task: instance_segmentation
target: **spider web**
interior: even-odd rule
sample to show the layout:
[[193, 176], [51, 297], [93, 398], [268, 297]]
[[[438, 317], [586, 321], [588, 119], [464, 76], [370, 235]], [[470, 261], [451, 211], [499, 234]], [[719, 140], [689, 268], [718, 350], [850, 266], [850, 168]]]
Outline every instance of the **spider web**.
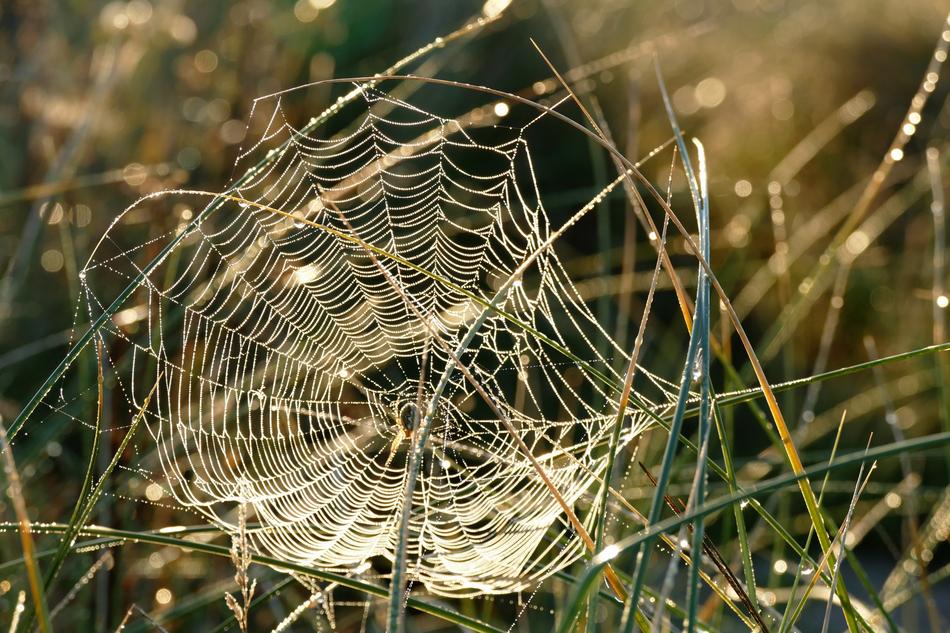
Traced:
[[[237, 166], [258, 165], [199, 214], [176, 206], [171, 231], [127, 249], [116, 236], [119, 218], [94, 251], [80, 277], [90, 318], [100, 315], [109, 303], [95, 288], [140, 278], [127, 307], [102, 330], [109, 350], [125, 350], [111, 365], [132, 412], [155, 390], [145, 416], [156, 451], [142, 460], [158, 472], [176, 501], [232, 532], [235, 506], [244, 505], [253, 524], [248, 536], [255, 550], [285, 561], [351, 574], [394, 559], [413, 439], [423, 411], [434, 412], [416, 484], [411, 493], [407, 575], [435, 594], [454, 596], [522, 591], [578, 558], [584, 546], [522, 448], [455, 365], [456, 357], [500, 409], [568, 504], [575, 505], [603, 475], [618, 396], [606, 383], [621, 383], [609, 358], [628, 358], [592, 316], [551, 246], [557, 234], [544, 211], [524, 127], [485, 125], [438, 116], [359, 83], [356, 117], [343, 131], [326, 135], [290, 124], [282, 93], [255, 102], [252, 142]], [[646, 418], [631, 414], [625, 421], [621, 440], [626, 443], [646, 426]], [[168, 242], [161, 264], [142, 275], [142, 267]], [[641, 370], [666, 395], [670, 385]], [[137, 310], [132, 326], [119, 316]], [[595, 513], [581, 516], [590, 531]]]

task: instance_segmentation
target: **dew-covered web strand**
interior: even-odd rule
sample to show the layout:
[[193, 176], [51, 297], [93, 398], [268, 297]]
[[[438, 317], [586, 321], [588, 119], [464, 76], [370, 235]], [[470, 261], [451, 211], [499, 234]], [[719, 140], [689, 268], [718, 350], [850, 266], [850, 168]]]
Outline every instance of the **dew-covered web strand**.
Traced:
[[[463, 375], [452, 373], [433, 409], [431, 435], [410, 504], [407, 573], [433, 592], [450, 596], [525, 590], [581, 555], [584, 545], [519, 443], [526, 447], [568, 506], [576, 502], [604, 469], [613, 416], [588, 404], [595, 393], [616, 411], [615, 393], [598, 380], [568, 378], [571, 363], [504, 316], [508, 313], [620, 383], [597, 346], [606, 338], [611, 355], [627, 358], [595, 320], [550, 246], [571, 223], [552, 231], [535, 181], [533, 158], [521, 128], [472, 129], [362, 85], [363, 110], [345, 136], [325, 138], [293, 126], [285, 117], [281, 95], [256, 106], [267, 122], [247, 158], [270, 151], [270, 162], [223, 201], [220, 210], [198, 220], [160, 268], [144, 276], [136, 298], [144, 316], [137, 331], [111, 323], [106, 336], [129, 349], [115, 371], [131, 405], [141, 400], [144, 371], [157, 366], [164, 376], [147, 420], [157, 450], [152, 460], [175, 499], [229, 530], [234, 504], [246, 504], [259, 526], [248, 534], [254, 547], [277, 558], [346, 572], [378, 557], [393, 559], [407, 473], [411, 410], [433, 402], [433, 390], [454, 356], [432, 341], [433, 332], [453, 347], [480, 314], [485, 320], [458, 357], [519, 434], [517, 442], [487, 409]], [[95, 289], [107, 279], [135, 280], [138, 262], [153, 245], [121, 247], [121, 236], [107, 236], [84, 270], [84, 289], [91, 317], [107, 307]], [[487, 311], [471, 297], [493, 296], [504, 279], [511, 280], [502, 313]], [[339, 238], [348, 226], [378, 255], [379, 270], [361, 244]], [[631, 416], [623, 436], [626, 442], [646, 423], [644, 416]], [[527, 394], [522, 409], [511, 406], [516, 386]], [[663, 394], [670, 384], [643, 371]], [[376, 115], [376, 103], [385, 103], [386, 116]]]

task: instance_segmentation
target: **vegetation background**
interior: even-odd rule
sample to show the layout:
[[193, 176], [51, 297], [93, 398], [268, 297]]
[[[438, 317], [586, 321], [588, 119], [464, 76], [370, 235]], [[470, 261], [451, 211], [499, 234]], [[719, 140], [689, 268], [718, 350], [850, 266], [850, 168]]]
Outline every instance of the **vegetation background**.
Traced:
[[[533, 37], [584, 99], [597, 98], [619, 147], [634, 158], [671, 137], [652, 63], [658, 58], [681, 126], [704, 143], [710, 171], [712, 262], [774, 384], [946, 342], [947, 270], [938, 260], [947, 233], [933, 209], [946, 190], [949, 118], [946, 78], [934, 80], [929, 99], [868, 214], [875, 222], [843, 246], [850, 256], [847, 276], [801, 304], [820, 257], [903, 126], [946, 24], [945, 4], [926, 0], [724, 0], [633, 3], [623, 0], [515, 0], [503, 16], [476, 36], [432, 53], [435, 75], [546, 99], [561, 91], [528, 39]], [[370, 75], [483, 12], [482, 2], [429, 0], [161, 1], [7, 0], [0, 5], [0, 416], [7, 427], [65, 352], [77, 300], [76, 272], [117, 213], [142, 194], [177, 186], [221, 190], [227, 185], [254, 97], [325, 78]], [[948, 454], [945, 448], [910, 456], [908, 470], [895, 458], [881, 461], [854, 512], [852, 548], [875, 588], [906, 599], [894, 603], [894, 621], [906, 631], [943, 631], [950, 620]], [[114, 631], [134, 604], [133, 630], [209, 631], [229, 620], [222, 592], [234, 590], [229, 560], [154, 544], [130, 543], [71, 556], [49, 600], [56, 604], [107, 550], [111, 552], [53, 621], [65, 630]], [[945, 353], [929, 353], [780, 393], [780, 402], [808, 465], [828, 460], [838, 422], [847, 411], [839, 452], [918, 437], [949, 430]], [[631, 345], [655, 258], [618, 189], [598, 215], [564, 238], [569, 270], [605, 324]], [[39, 414], [13, 446], [31, 521], [65, 523], [79, 494], [90, 438], [80, 425], [45, 425]], [[556, 225], [596, 192], [611, 164], [578, 134], [566, 130], [537, 144], [544, 202]], [[454, 608], [505, 630], [549, 631], [571, 586], [555, 579], [521, 612], [521, 596], [463, 601]], [[108, 487], [90, 522], [134, 532], [187, 521], [145, 485], [128, 496]], [[688, 338], [667, 280], [662, 279], [644, 354], [648, 368], [678, 381]], [[750, 409], [737, 405], [730, 415], [734, 456], [745, 481], [757, 481], [789, 470]], [[767, 529], [751, 553], [762, 588], [789, 586], [800, 558]], [[15, 528], [0, 533], [0, 627], [11, 618], [25, 580]], [[340, 592], [337, 630], [382, 630], [385, 598], [364, 615], [365, 596]], [[771, 495], [766, 507], [802, 543], [811, 525], [795, 486]], [[310, 594], [290, 583], [252, 612], [253, 630], [269, 630]], [[857, 478], [857, 466], [833, 473], [824, 503], [836, 521], [843, 521]], [[733, 522], [726, 516], [710, 522], [710, 534], [730, 562], [740, 555]], [[123, 229], [142, 237], [168, 229], [158, 207], [129, 217]], [[669, 246], [692, 295], [695, 264], [678, 237]], [[649, 481], [630, 469], [629, 499], [642, 510], [650, 503]], [[676, 171], [671, 186], [685, 222], [693, 227], [685, 178]], [[457, 626], [410, 611], [410, 631], [452, 630]], [[656, 429], [637, 459], [659, 465], [665, 434]], [[671, 491], [686, 498], [692, 473], [688, 459], [675, 470]], [[809, 603], [800, 630], [819, 630], [824, 602]], [[293, 625], [301, 630], [326, 630], [327, 618], [314, 610]], [[844, 582], [864, 602], [871, 601], [851, 567], [843, 567]], [[645, 169], [654, 184], [666, 188], [668, 159]], [[283, 581], [279, 573], [258, 565], [261, 593]], [[746, 386], [756, 386], [735, 340], [732, 354]], [[329, 87], [308, 106], [316, 114], [344, 89]], [[720, 608], [709, 618], [720, 630], [743, 630]], [[928, 532], [941, 536], [926, 552], [914, 548]], [[55, 548], [58, 536], [39, 534], [37, 549]], [[468, 93], [456, 98], [473, 107], [492, 99]], [[624, 277], [624, 254], [634, 253], [635, 276]], [[3, 499], [0, 520], [16, 521], [13, 505]], [[723, 391], [738, 388], [717, 371], [716, 382]], [[728, 333], [717, 310], [712, 331]], [[616, 613], [605, 615], [604, 631], [616, 626]], [[831, 628], [845, 625], [836, 608]]]

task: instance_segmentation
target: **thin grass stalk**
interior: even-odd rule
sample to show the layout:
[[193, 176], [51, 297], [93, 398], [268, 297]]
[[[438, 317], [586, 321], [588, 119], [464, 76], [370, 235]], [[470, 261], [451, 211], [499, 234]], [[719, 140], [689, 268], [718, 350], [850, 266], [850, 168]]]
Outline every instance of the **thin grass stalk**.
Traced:
[[[294, 581], [293, 577], [288, 577], [273, 585], [271, 588], [257, 596], [250, 604], [248, 611], [252, 610], [256, 607], [266, 602], [279, 593]], [[222, 633], [238, 621], [233, 614], [227, 619], [208, 633]]]
[[[826, 371], [827, 363], [831, 347], [838, 325], [840, 313], [844, 305], [844, 297], [851, 268], [850, 264], [844, 263], [839, 267], [833, 288], [821, 335], [818, 353], [814, 363], [811, 375], [817, 375]], [[806, 392], [799, 423], [799, 427], [812, 421], [815, 416], [815, 408], [821, 389], [821, 383], [812, 383]]]
[[[698, 284], [703, 306], [701, 310], [697, 307], [702, 321], [697, 325], [700, 329], [700, 339], [698, 376], [701, 387], [701, 398], [698, 434], [701, 450], [697, 459], [696, 474], [692, 499], [693, 505], [702, 505], [706, 495], [706, 468], [712, 424], [710, 420], [712, 400], [710, 338], [710, 285], [705, 271], [699, 270]], [[702, 561], [704, 526], [702, 516], [694, 523], [692, 550], [695, 564], [689, 567], [687, 632], [691, 633], [695, 632], [699, 595], [699, 579], [698, 574]], [[701, 249], [703, 256], [707, 261], [711, 261], [709, 208], [707, 167], [703, 145], [696, 139], [693, 139], [698, 151], [699, 171], [699, 191], [701, 195], [701, 204], [698, 209], [698, 223]], [[694, 369], [694, 382], [698, 372]]]
[[[891, 633], [899, 633], [900, 629], [891, 614], [891, 610], [885, 604], [878, 592], [878, 588], [874, 585], [861, 565], [853, 551], [846, 549], [846, 555], [851, 569], [874, 604], [878, 614], [880, 615], [887, 627], [887, 630]], [[871, 631], [878, 631], [878, 621], [874, 618], [870, 618], [868, 624]], [[932, 577], [933, 582], [940, 582], [939, 578]]]
[[[950, 342], [945, 342], [887, 356], [827, 371], [817, 374], [772, 385], [772, 390], [778, 393], [833, 379], [845, 377], [880, 366], [926, 356], [945, 354], [950, 351]], [[722, 407], [734, 406], [764, 396], [762, 388], [749, 388], [741, 391], [721, 394], [717, 397], [717, 404]], [[698, 413], [698, 406], [687, 410], [687, 417], [695, 417]]]
[[[593, 129], [593, 132], [551, 109], [527, 101], [523, 101], [567, 123], [607, 150], [624, 184], [624, 190], [637, 218], [641, 220], [650, 234], [660, 235], [651, 216], [646, 210], [646, 206], [635, 185], [633, 177], [637, 178], [641, 183], [649, 184], [635, 166], [617, 150], [616, 146], [611, 138], [605, 121], [598, 122], [591, 114], [567, 81], [550, 61], [537, 43], [532, 38], [531, 43], [567, 93], [571, 97]], [[668, 274], [688, 332], [692, 330], [692, 306], [673, 265], [668, 252], [663, 245], [658, 245], [658, 253], [663, 261], [664, 268]], [[651, 189], [652, 194], [657, 197], [656, 191]], [[665, 204], [664, 209], [669, 210], [669, 204]], [[682, 226], [677, 227], [683, 232]]]
[[[555, 34], [570, 67], [579, 67], [582, 61], [576, 42], [572, 36], [570, 28], [560, 10], [549, 0], [543, 0], [543, 4], [554, 28]], [[611, 229], [610, 206], [606, 199], [597, 204], [596, 214], [596, 228], [599, 257], [599, 274], [603, 277], [609, 275], [611, 266], [609, 254], [611, 243]], [[602, 189], [608, 182], [606, 159], [597, 143], [588, 137], [586, 141], [593, 177], [593, 184], [596, 190]], [[588, 108], [597, 119], [602, 130], [606, 130], [606, 120], [599, 102], [595, 93], [591, 92], [586, 95]], [[611, 310], [610, 298], [605, 294], [597, 298], [597, 320], [606, 327], [608, 323]], [[606, 356], [606, 343], [601, 340], [599, 352], [602, 356]]]
[[[922, 596], [932, 633], [940, 633], [941, 619], [931, 592], [927, 569], [927, 563], [922, 556], [919, 529], [917, 518], [918, 511], [916, 496], [912, 494], [906, 496], [905, 527], [905, 538], [909, 538], [911, 548], [915, 553], [918, 570], [918, 580], [922, 587]], [[886, 384], [883, 370], [878, 366], [871, 371], [884, 401], [885, 420], [894, 439], [899, 441], [905, 438], [898, 416], [891, 393]], [[915, 473], [909, 456], [904, 456], [899, 460], [903, 478], [908, 481]], [[874, 359], [879, 356], [874, 338], [868, 334], [862, 339], [869, 358]]]
[[[946, 287], [946, 253], [947, 247], [946, 209], [940, 152], [937, 147], [930, 147], [925, 151], [932, 192], [931, 208], [933, 225], [932, 287], [933, 315], [933, 343], [942, 343], [946, 341], [947, 334], [946, 315], [950, 306], [950, 300]], [[938, 357], [935, 364], [935, 371], [937, 375], [939, 410], [939, 417], [944, 431], [950, 431], [950, 365], [946, 358]], [[945, 462], [950, 473], [950, 453]]]
[[[732, 508], [736, 527], [739, 549], [745, 583], [754, 617], [759, 614], [759, 605], [757, 597], [756, 582], [751, 550], [749, 546], [747, 529], [743, 514], [743, 506], [739, 504]], [[719, 442], [723, 455], [723, 459], [726, 475], [726, 481], [728, 490], [733, 493], [739, 489], [728, 435], [723, 422], [720, 404], [718, 397], [713, 406], [714, 414], [713, 418], [716, 426]]]
[[[844, 425], [846, 418], [846, 411], [841, 417], [831, 450], [828, 462], [832, 462], [837, 454]], [[802, 577], [806, 557], [801, 557], [798, 565], [796, 569], [796, 573], [790, 591], [790, 596], [789, 601], [794, 600], [795, 594]], [[830, 477], [830, 471], [824, 477], [820, 487], [818, 500], [819, 506], [823, 503], [825, 491]], [[786, 627], [790, 625], [789, 619], [790, 609], [786, 608], [779, 626], [778, 633], [785, 633]], [[810, 527], [803, 548], [805, 552], [809, 551], [810, 545], [815, 531]], [[816, 568], [813, 573], [819, 573]]]
[[[625, 349], [627, 345], [630, 317], [632, 310], [635, 267], [637, 248], [637, 224], [628, 220], [623, 223], [624, 231], [621, 261], [620, 281], [617, 300], [617, 319], [614, 337], [620, 347]], [[626, 149], [628, 155], [635, 156], [639, 155], [638, 144], [641, 110], [639, 85], [637, 77], [629, 77], [628, 82], [628, 106]], [[627, 195], [626, 216], [633, 214], [634, 218], [640, 215], [635, 205], [636, 201], [632, 196]], [[630, 186], [625, 180], [625, 190]]]
[[[791, 628], [795, 625], [802, 612], [807, 601], [815, 588], [820, 577], [818, 572], [827, 566], [831, 572], [831, 581], [827, 583], [829, 588], [836, 584], [838, 577], [835, 567], [838, 563], [832, 563], [833, 558], [840, 561], [846, 555], [835, 557], [830, 549], [824, 552], [816, 568], [816, 572], [811, 578], [804, 594], [789, 621]], [[832, 541], [832, 547], [840, 544], [844, 546], [847, 529], [847, 523], [843, 521]], [[827, 604], [830, 606], [834, 599], [834, 591], [829, 591]], [[873, 633], [873, 629], [865, 621], [863, 625], [866, 631]], [[856, 487], [861, 488], [862, 484], [859, 478]], [[861, 473], [865, 462], [861, 462]]]
[[112, 564], [113, 559], [111, 551], [107, 551], [106, 553], [98, 557], [93, 564], [73, 586], [69, 591], [65, 597], [50, 610], [50, 619], [51, 621], [68, 606], [76, 597], [81, 590], [95, 577], [99, 570]]
[[[858, 500], [867, 484], [872, 474], [876, 467], [876, 463], [872, 463], [868, 471], [867, 476], [862, 482], [862, 477], [864, 476], [865, 464], [862, 462], [859, 472], [856, 483], [854, 492], [844, 521], [842, 527], [837, 560], [834, 571], [832, 586], [837, 583], [840, 573], [840, 569], [844, 558], [847, 545], [847, 536]], [[827, 633], [830, 622], [831, 608], [833, 601], [829, 600], [826, 606], [822, 626], [821, 633]]]
[[[38, 626], [40, 633], [51, 633], [53, 629], [50, 623], [45, 591], [42, 583], [40, 569], [35, 557], [35, 549], [30, 522], [22, 489], [21, 482], [5, 427], [0, 422], [0, 449], [2, 453], [4, 468], [8, 486], [7, 493], [11, 501], [18, 520], [18, 527], [27, 575], [28, 584], [35, 611], [39, 616]], [[30, 630], [31, 626], [26, 629]]]
[[[819, 151], [845, 128], [856, 121], [874, 105], [875, 99], [869, 91], [863, 89], [837, 109], [817, 126], [788, 153], [769, 175], [768, 182], [769, 219], [772, 227], [774, 239], [774, 257], [778, 304], [782, 309], [787, 304], [791, 293], [788, 223], [784, 206], [784, 188]], [[792, 346], [783, 346], [782, 353], [786, 375], [794, 366], [794, 351]], [[791, 402], [786, 399], [786, 408], [790, 408]], [[773, 267], [769, 266], [765, 270], [771, 271]]]
[[[696, 360], [699, 344], [699, 336], [695, 327], [691, 335], [676, 405], [670, 426], [669, 435], [663, 457], [660, 474], [648, 516], [648, 525], [654, 525], [658, 521], [663, 505], [663, 493], [670, 479], [672, 463], [676, 453], [676, 448], [685, 413], [686, 403], [689, 393], [691, 370]], [[643, 586], [649, 559], [656, 537], [648, 538], [632, 547], [635, 559], [635, 568], [632, 578], [631, 587], [626, 603], [621, 628], [626, 633], [632, 633], [635, 620], [633, 613], [639, 610], [638, 599]]]
[[[709, 373], [709, 335], [708, 282], [701, 266], [697, 274], [696, 318], [694, 324], [700, 335], [698, 355], [694, 364], [689, 370], [691, 381], [701, 383], [700, 416], [697, 462], [688, 507], [692, 507], [697, 498], [702, 499], [701, 493], [705, 478], [705, 465], [708, 454], [709, 387], [706, 378]], [[673, 125], [677, 145], [683, 153], [683, 162], [694, 198], [700, 243], [704, 258], [709, 258], [708, 239], [708, 199], [705, 194], [706, 180], [705, 157], [701, 143], [694, 139], [699, 151], [700, 169], [700, 181], [695, 192], [696, 180], [674, 113], [667, 111]], [[659, 633], [669, 596], [671, 592], [677, 570], [677, 556], [683, 551], [686, 532], [685, 525], [675, 540], [674, 553], [668, 566], [653, 618], [651, 632]], [[703, 537], [701, 526], [696, 525], [693, 534], [694, 539], [691, 551], [694, 563], [689, 570], [687, 628], [695, 619], [698, 600], [694, 601], [694, 583], [698, 586], [698, 572], [702, 562], [702, 549]]]
[[[404, 608], [407, 582], [405, 574], [407, 565], [406, 552], [408, 545], [412, 501], [425, 447], [438, 406], [438, 400], [448, 384], [454, 369], [464, 369], [458, 359], [467, 349], [477, 332], [485, 322], [490, 312], [486, 309], [472, 324], [466, 334], [459, 343], [451, 361], [447, 364], [434, 390], [433, 395], [426, 407], [425, 413], [413, 434], [407, 469], [407, 473], [400, 516], [399, 528], [394, 556], [389, 604], [387, 632], [400, 633], [404, 630]], [[504, 303], [509, 290], [503, 287], [497, 294], [491, 305]], [[380, 268], [389, 280], [388, 271], [378, 263], [371, 251], [367, 251]], [[420, 316], [420, 320], [432, 334], [427, 321]]]
[[[600, 138], [605, 148], [611, 151], [614, 162], [623, 179], [625, 192], [638, 218], [648, 226], [652, 234], [656, 235], [656, 228], [650, 215], [639, 211], [645, 208], [632, 180], [631, 174], [636, 175], [647, 187], [659, 202], [659, 197], [649, 184], [635, 169], [629, 170], [625, 169], [622, 158], [613, 147], [605, 121], [595, 120], [578, 97], [536, 43], [532, 40], [533, 44], [554, 75], [578, 106]], [[688, 332], [692, 330], [692, 319], [690, 315], [691, 303], [682, 288], [664, 245], [660, 243], [658, 251], [668, 273], [685, 321]], [[739, 381], [738, 373], [733, 367], [726, 343], [720, 344], [710, 335], [710, 341], [712, 348], [723, 362], [728, 375]], [[762, 412], [754, 404], [749, 406], [765, 432], [776, 446], [780, 446], [780, 440]], [[661, 200], [666, 218], [672, 217], [668, 198], [664, 206]], [[681, 225], [677, 224], [678, 228], [692, 246], [692, 241], [685, 233]], [[727, 332], [724, 327], [724, 339]], [[701, 262], [707, 270], [708, 266]]]
[[121, 633], [123, 632], [133, 613], [137, 612], [148, 624], [151, 631], [157, 631], [160, 633], [169, 633], [165, 627], [155, 620], [144, 610], [136, 604], [132, 604], [127, 610], [115, 633]]
[[944, 184], [942, 177], [940, 150], [935, 145], [926, 149], [926, 158], [932, 193], [931, 211], [933, 224], [932, 286], [933, 304], [933, 343], [945, 342], [947, 328], [946, 324], [947, 298], [945, 284], [947, 239], [946, 232]]

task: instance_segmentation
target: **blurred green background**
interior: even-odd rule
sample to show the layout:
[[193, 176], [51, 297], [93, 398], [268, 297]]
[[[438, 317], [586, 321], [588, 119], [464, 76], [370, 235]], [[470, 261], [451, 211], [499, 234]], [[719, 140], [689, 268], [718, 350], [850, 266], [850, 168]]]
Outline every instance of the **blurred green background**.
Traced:
[[[880, 233], [854, 246], [855, 259], [837, 301], [824, 291], [792, 327], [777, 328], [833, 234], [887, 151], [921, 82], [946, 19], [942, 3], [923, 0], [782, 1], [753, 0], [632, 3], [626, 0], [515, 0], [502, 17], [478, 33], [440, 49], [407, 69], [514, 92], [546, 102], [563, 95], [528, 38], [533, 38], [585, 99], [597, 99], [617, 145], [634, 159], [671, 137], [651, 61], [657, 56], [685, 133], [702, 139], [709, 162], [714, 266], [775, 383], [828, 369], [944, 342], [935, 288], [948, 282], [934, 279], [933, 184], [926, 168], [926, 148], [937, 148], [936, 163], [945, 166], [950, 119], [945, 81], [937, 84], [906, 147], [871, 209]], [[6, 0], [0, 8], [0, 417], [7, 425], [65, 352], [77, 305], [76, 272], [115, 215], [141, 195], [176, 186], [220, 191], [229, 184], [254, 97], [331, 77], [373, 75], [440, 35], [448, 34], [485, 10], [481, 2], [435, 0], [163, 1], [109, 2]], [[941, 429], [940, 376], [927, 358], [828, 383], [810, 397], [803, 388], [781, 396], [786, 416], [795, 428], [803, 416], [825, 424], [803, 448], [810, 464], [826, 455], [842, 410], [849, 410], [844, 442], [852, 449], [863, 447], [868, 435], [891, 438], [889, 420], [910, 437]], [[208, 631], [228, 616], [220, 594], [231, 578], [227, 563], [133, 544], [123, 549], [68, 608], [78, 630], [113, 630], [133, 602], [156, 617], [205, 591], [210, 606], [164, 623], [169, 630]], [[568, 234], [561, 257], [610, 330], [631, 343], [655, 257], [617, 190], [594, 219]], [[15, 447], [34, 521], [64, 521], [78, 492], [88, 439], [78, 424], [44, 428], [40, 417]], [[613, 170], [603, 152], [592, 151], [581, 135], [562, 126], [558, 132], [533, 140], [543, 200], [556, 225], [592, 196]], [[676, 380], [687, 341], [669, 285], [662, 284], [643, 359], [652, 370]], [[867, 497], [870, 505], [892, 494], [917, 496], [925, 513], [945, 494], [947, 464], [921, 460], [913, 464], [919, 480], [906, 483], [896, 462], [882, 464]], [[904, 521], [895, 512], [870, 528], [859, 546], [880, 583], [902, 554], [907, 537]], [[517, 600], [480, 601], [461, 607], [528, 630], [546, 630], [559, 588], [532, 604], [531, 618], [517, 618]], [[116, 495], [105, 501], [113, 527], [151, 528], [174, 522], [175, 510]], [[484, 94], [420, 92], [421, 106], [456, 115], [494, 102]], [[737, 455], [748, 460], [769, 445], [767, 436], [746, 411], [736, 411]], [[169, 219], [150, 207], [124, 221], [133, 241], [168, 229]], [[258, 615], [262, 631], [304, 599], [306, 593], [291, 587]], [[20, 577], [10, 569], [0, 573], [0, 614], [11, 614]], [[339, 630], [379, 629], [376, 617], [343, 607]], [[298, 114], [317, 114], [347, 87], [324, 87]], [[678, 238], [670, 244], [684, 280], [695, 279], [695, 266]], [[667, 186], [668, 154], [643, 169], [661, 191]], [[0, 534], [0, 562], [20, 556], [15, 533]], [[622, 275], [624, 244], [636, 244], [633, 284]], [[673, 178], [674, 208], [689, 209], [684, 178]], [[77, 579], [96, 559], [92, 553], [70, 561], [70, 576]], [[797, 536], [805, 535], [798, 508], [791, 501], [785, 511]], [[834, 336], [821, 352], [828, 310], [839, 316]], [[946, 580], [935, 588], [944, 617], [950, 616]], [[768, 562], [782, 551], [762, 547], [762, 575], [775, 573]], [[437, 621], [418, 615], [414, 630], [439, 630]], [[851, 485], [836, 488], [831, 504], [847, 504]], [[751, 375], [733, 341], [736, 364], [751, 387]], [[919, 604], [902, 615], [924, 627]], [[946, 546], [934, 554], [933, 568], [946, 564]], [[569, 103], [560, 109], [580, 122], [580, 112]], [[2, 520], [13, 521], [9, 504], [3, 503]], [[281, 579], [270, 571], [265, 587]]]

